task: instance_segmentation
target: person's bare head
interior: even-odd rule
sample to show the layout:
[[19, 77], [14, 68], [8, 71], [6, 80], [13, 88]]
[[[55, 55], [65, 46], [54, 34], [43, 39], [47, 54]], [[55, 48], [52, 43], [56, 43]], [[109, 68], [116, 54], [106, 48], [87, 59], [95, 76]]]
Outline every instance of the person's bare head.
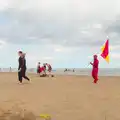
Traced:
[[22, 51], [18, 51], [18, 54], [21, 58], [23, 53]]

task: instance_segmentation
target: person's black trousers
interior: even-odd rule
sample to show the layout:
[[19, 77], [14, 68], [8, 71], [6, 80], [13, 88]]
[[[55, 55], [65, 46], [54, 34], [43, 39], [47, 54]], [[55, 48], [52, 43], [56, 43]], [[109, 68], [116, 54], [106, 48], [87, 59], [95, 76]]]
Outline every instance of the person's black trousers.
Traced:
[[26, 69], [22, 69], [22, 76], [23, 78], [28, 80], [29, 82], [29, 79], [26, 75]]
[[18, 72], [18, 78], [21, 83], [22, 83], [22, 78], [27, 79], [29, 81], [30, 80], [26, 75], [26, 69], [22, 68], [20, 72]]
[[22, 71], [18, 72], [18, 79], [21, 84], [22, 82]]

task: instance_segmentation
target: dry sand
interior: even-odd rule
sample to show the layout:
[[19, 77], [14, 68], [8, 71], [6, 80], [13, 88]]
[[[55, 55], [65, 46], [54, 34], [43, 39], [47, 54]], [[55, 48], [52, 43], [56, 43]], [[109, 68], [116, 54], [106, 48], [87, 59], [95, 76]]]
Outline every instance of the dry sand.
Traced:
[[[32, 112], [37, 116], [38, 116], [43, 113], [47, 114], [51, 114], [52, 120], [120, 120], [120, 77], [100, 77], [99, 83], [96, 85], [92, 83], [92, 79], [91, 77], [83, 76], [56, 76], [53, 78], [48, 77], [44, 78], [41, 78], [34, 74], [28, 74], [31, 79], [31, 83], [26, 82], [25, 79], [23, 85], [21, 85], [17, 84], [17, 73], [0, 73], [0, 112], [5, 110], [14, 109], [14, 111], [16, 111], [21, 108]], [[27, 119], [25, 120], [29, 120], [31, 119]], [[16, 120], [18, 120], [17, 117]]]

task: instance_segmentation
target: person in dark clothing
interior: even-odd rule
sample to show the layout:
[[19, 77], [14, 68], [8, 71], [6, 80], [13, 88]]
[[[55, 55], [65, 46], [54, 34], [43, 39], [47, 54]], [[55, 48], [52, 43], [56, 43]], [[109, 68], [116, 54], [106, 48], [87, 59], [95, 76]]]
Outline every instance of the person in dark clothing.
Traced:
[[37, 69], [37, 74], [40, 74], [40, 62], [38, 62]]
[[12, 72], [12, 68], [10, 66], [9, 72]]
[[27, 54], [23, 53], [22, 57], [23, 59], [23, 63], [22, 76], [23, 78], [28, 80], [29, 82], [30, 80], [26, 75], [26, 69], [27, 71], [26, 62], [25, 55]]
[[18, 78], [20, 83], [22, 83], [22, 70], [23, 62], [22, 53], [23, 55], [22, 51], [19, 51], [18, 53], [19, 57], [18, 62], [19, 62], [18, 71]]
[[24, 78], [28, 80], [29, 82], [29, 80], [28, 76], [27, 78], [25, 74], [26, 72], [26, 66], [25, 53], [24, 55], [22, 51], [19, 51], [18, 53], [19, 57], [19, 61], [18, 72], [18, 78], [20, 83], [22, 83], [22, 78]]

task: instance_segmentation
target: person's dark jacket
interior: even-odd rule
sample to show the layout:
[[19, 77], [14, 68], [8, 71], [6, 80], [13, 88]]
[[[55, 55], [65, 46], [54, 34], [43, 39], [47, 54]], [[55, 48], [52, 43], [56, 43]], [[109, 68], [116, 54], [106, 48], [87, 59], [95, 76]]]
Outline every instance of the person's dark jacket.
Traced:
[[21, 69], [26, 69], [26, 59], [23, 57], [19, 57], [19, 65], [18, 69], [19, 71], [21, 67]]
[[23, 68], [26, 69], [27, 68], [26, 65], [26, 60], [24, 56], [23, 61]]
[[21, 57], [20, 56], [18, 61], [19, 63], [18, 70], [22, 69], [23, 67], [23, 58]]

